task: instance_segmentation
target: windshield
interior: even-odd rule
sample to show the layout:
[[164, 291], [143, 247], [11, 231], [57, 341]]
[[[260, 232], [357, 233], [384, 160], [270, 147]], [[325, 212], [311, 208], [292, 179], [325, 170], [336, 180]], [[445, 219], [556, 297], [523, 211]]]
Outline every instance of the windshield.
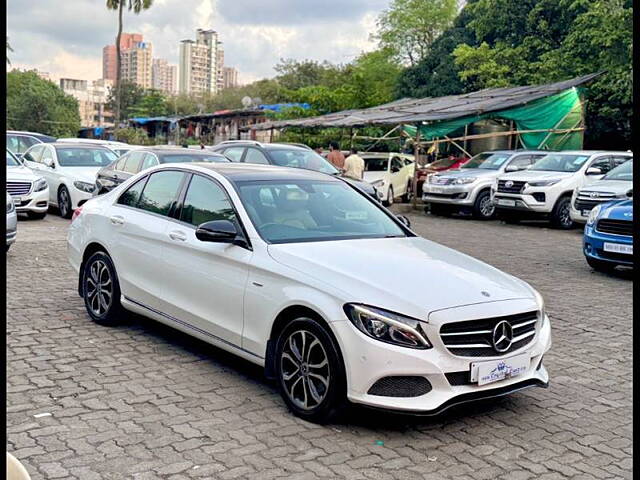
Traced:
[[473, 157], [465, 164], [460, 168], [465, 169], [475, 168], [493, 170], [498, 170], [512, 154], [485, 152], [487, 153], [481, 153]]
[[62, 167], [98, 167], [107, 166], [117, 159], [117, 155], [113, 152], [105, 148], [75, 147], [57, 148], [58, 163]]
[[7, 166], [10, 167], [14, 167], [21, 166], [21, 164], [12, 153], [8, 150], [7, 151]]
[[603, 180], [614, 180], [633, 181], [633, 171], [632, 160], [629, 160], [624, 163], [618, 166], [613, 169], [603, 177]]
[[381, 157], [372, 157], [366, 158], [365, 156], [364, 160], [365, 164], [365, 171], [372, 171], [379, 172], [388, 170], [389, 158], [387, 157], [379, 158]]
[[312, 150], [292, 149], [270, 149], [269, 153], [275, 165], [296, 168], [301, 168], [331, 174], [338, 173], [338, 170], [325, 159]]
[[406, 237], [404, 231], [380, 208], [376, 206], [364, 196], [342, 182], [302, 181], [286, 181], [246, 181], [237, 183], [239, 195], [255, 227], [264, 240], [271, 243], [286, 243], [371, 238]]
[[449, 168], [454, 165], [457, 161], [456, 157], [452, 159], [446, 158], [447, 159], [443, 159], [432, 162], [428, 167], [438, 169], [442, 169]]
[[554, 154], [549, 154], [536, 162], [529, 170], [532, 171], [544, 171], [567, 172], [575, 172], [579, 170], [582, 165], [586, 162], [589, 157], [588, 155], [555, 154]]
[[168, 154], [162, 155], [162, 163], [188, 163], [197, 162], [220, 163], [229, 163], [228, 159], [221, 155], [217, 155], [213, 154], [209, 155], [203, 154], [185, 154], [181, 153], [179, 154]]

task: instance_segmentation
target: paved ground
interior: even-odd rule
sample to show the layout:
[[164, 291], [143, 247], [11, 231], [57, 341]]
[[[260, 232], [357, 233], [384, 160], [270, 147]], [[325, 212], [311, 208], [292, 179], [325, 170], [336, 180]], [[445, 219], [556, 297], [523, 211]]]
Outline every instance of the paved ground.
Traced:
[[67, 222], [51, 214], [43, 221], [20, 221], [18, 239], [8, 255], [7, 372], [8, 450], [24, 462], [33, 479], [71, 478], [76, 479], [296, 478], [445, 479], [580, 479], [631, 478], [631, 366], [632, 286], [630, 274], [611, 276], [591, 272], [581, 255], [579, 231], [560, 232], [533, 225], [513, 226], [415, 214], [410, 217], [417, 233], [477, 257], [531, 283], [544, 295], [552, 321], [554, 346], [545, 359], [553, 381], [550, 389], [530, 389], [499, 401], [479, 404], [430, 420], [391, 416], [354, 409], [347, 422], [323, 427], [300, 421], [287, 412], [273, 385], [265, 381], [257, 368], [171, 329], [137, 317], [128, 325], [110, 330], [91, 323], [76, 292], [76, 279], [66, 261], [65, 240]]

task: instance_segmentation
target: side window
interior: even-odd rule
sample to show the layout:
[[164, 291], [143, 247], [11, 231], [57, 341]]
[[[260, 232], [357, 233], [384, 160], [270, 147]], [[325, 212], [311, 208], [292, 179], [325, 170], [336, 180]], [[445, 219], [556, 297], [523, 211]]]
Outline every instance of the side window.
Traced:
[[403, 168], [403, 164], [399, 157], [393, 157], [391, 161], [391, 169], [392, 173], [395, 169], [399, 170]]
[[593, 161], [593, 163], [589, 166], [593, 168], [598, 168], [600, 169], [602, 174], [606, 174], [611, 168], [611, 161], [610, 157], [602, 157]]
[[42, 154], [41, 159], [38, 161], [43, 164], [45, 163], [45, 160], [49, 160], [53, 161], [54, 160], [53, 153], [50, 148], [46, 147], [42, 147]]
[[7, 145], [9, 149], [13, 152], [17, 154], [22, 154], [27, 151], [30, 147], [39, 143], [35, 138], [22, 135], [8, 135], [7, 138]]
[[514, 167], [518, 167], [516, 168], [522, 169], [528, 166], [532, 163], [531, 160], [532, 157], [527, 155], [523, 155], [515, 158], [510, 162], [509, 166]]
[[236, 217], [230, 201], [226, 193], [223, 188], [213, 181], [199, 175], [194, 175], [191, 181], [186, 194], [180, 217], [180, 220], [191, 224], [197, 226], [205, 222], [216, 220], [228, 220], [235, 222]]
[[6, 138], [7, 148], [13, 153], [15, 154], [24, 153], [19, 151], [19, 144], [18, 137], [14, 135], [8, 135], [7, 133]]
[[407, 166], [411, 165], [413, 162], [410, 160], [406, 158], [404, 160], [403, 158], [404, 165]]
[[533, 165], [539, 160], [542, 158], [544, 158], [545, 155], [532, 155], [531, 158], [531, 165]]
[[145, 177], [137, 182], [126, 190], [119, 198], [117, 204], [133, 207], [136, 206], [146, 182], [147, 178]]
[[260, 164], [268, 164], [270, 163], [263, 153], [259, 150], [255, 148], [248, 148], [247, 153], [244, 159], [245, 163]]
[[44, 146], [35, 146], [23, 155], [23, 160], [31, 161], [32, 162], [39, 162], [41, 158], [42, 152]]
[[141, 170], [139, 168], [143, 155], [144, 157], [144, 152], [133, 152], [128, 155], [126, 160], [124, 164], [124, 170], [125, 172], [134, 174]]
[[160, 164], [154, 154], [146, 153], [144, 157], [139, 171], [141, 171], [151, 167]]
[[245, 147], [232, 147], [224, 150], [224, 155], [226, 156], [234, 162], [240, 162], [245, 149]]
[[632, 160], [632, 157], [622, 156], [614, 156], [613, 158], [612, 156], [613, 164], [613, 168], [614, 168], [624, 163], [629, 160]]
[[179, 171], [162, 171], [151, 174], [146, 184], [137, 204], [137, 208], [154, 213], [167, 216], [173, 203], [177, 198], [183, 178], [185, 174]]
[[113, 169], [117, 171], [124, 171], [124, 167], [126, 162], [129, 155], [127, 154], [128, 155], [124, 155], [118, 159], [116, 164], [114, 165]]

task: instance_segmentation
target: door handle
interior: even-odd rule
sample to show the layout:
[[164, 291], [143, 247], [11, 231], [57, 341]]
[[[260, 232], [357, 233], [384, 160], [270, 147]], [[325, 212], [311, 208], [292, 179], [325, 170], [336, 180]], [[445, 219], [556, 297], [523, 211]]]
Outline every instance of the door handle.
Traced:
[[124, 223], [124, 219], [123, 217], [118, 215], [115, 215], [110, 217], [110, 222], [114, 225], [123, 225]]
[[187, 237], [185, 236], [187, 235], [180, 231], [173, 231], [169, 233], [169, 237], [173, 240], [178, 241], [185, 241]]

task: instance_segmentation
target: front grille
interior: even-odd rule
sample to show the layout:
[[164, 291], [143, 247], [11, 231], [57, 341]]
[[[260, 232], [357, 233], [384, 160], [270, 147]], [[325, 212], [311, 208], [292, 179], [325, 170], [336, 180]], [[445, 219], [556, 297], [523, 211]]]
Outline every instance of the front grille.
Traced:
[[[522, 181], [498, 180], [498, 192], [519, 194], [523, 188], [526, 182]], [[507, 182], [511, 182], [510, 186], [507, 187], [506, 184]]]
[[425, 394], [431, 391], [432, 387], [430, 383], [426, 378], [419, 376], [389, 376], [382, 378], [375, 382], [373, 386], [368, 391], [369, 395], [392, 397], [417, 397]]
[[[512, 352], [530, 343], [534, 338], [538, 316], [537, 310], [513, 315], [475, 320], [446, 323], [440, 329], [440, 336], [446, 348], [454, 355], [474, 357], [483, 356], [501, 356]], [[511, 344], [505, 352], [499, 352], [494, 348], [492, 338], [495, 326], [504, 320], [508, 322], [511, 327], [513, 335]]]
[[445, 177], [433, 176], [431, 181], [430, 183], [437, 185], [448, 185], [452, 184], [455, 180], [455, 178], [447, 177]]
[[622, 220], [602, 219], [597, 222], [596, 231], [603, 233], [608, 233], [618, 235], [628, 236], [632, 236], [633, 232], [632, 233], [633, 227], [632, 221]]
[[16, 182], [8, 181], [6, 185], [7, 192], [12, 196], [16, 196], [27, 195], [31, 190], [32, 185], [31, 182]]
[[599, 193], [599, 198], [590, 197], [589, 192], [584, 192], [579, 194], [574, 203], [575, 210], [581, 211], [585, 210], [589, 211], [597, 205], [601, 203], [610, 201], [615, 198], [614, 194]]
[[622, 262], [628, 264], [633, 264], [633, 255], [623, 253], [606, 251], [602, 249], [596, 249], [596, 252], [599, 257]]

